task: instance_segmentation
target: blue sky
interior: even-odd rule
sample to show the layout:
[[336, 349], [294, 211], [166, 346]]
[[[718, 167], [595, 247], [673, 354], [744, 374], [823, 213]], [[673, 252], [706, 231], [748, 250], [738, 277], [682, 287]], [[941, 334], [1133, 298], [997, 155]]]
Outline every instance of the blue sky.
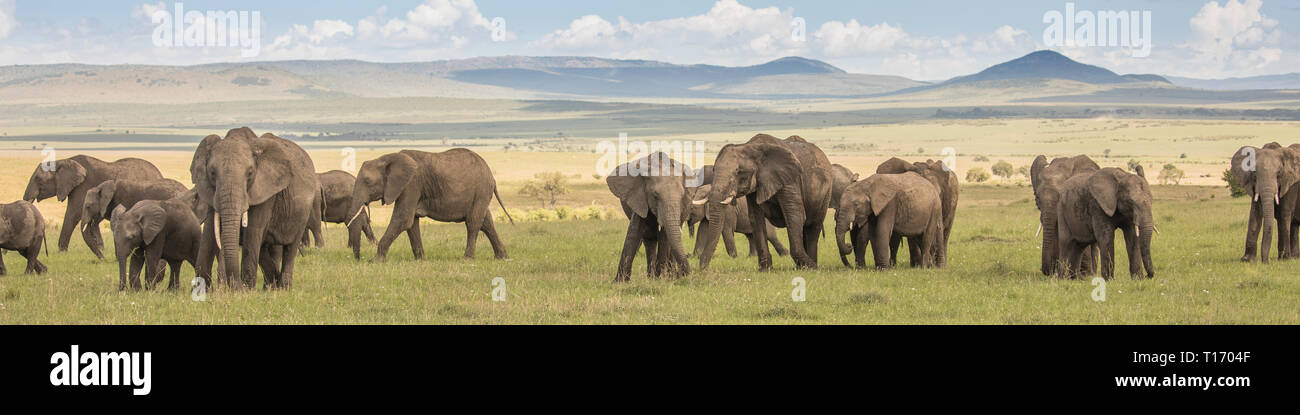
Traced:
[[[1072, 57], [1124, 73], [1149, 73], [1201, 77], [1245, 76], [1292, 72], [1300, 62], [1300, 41], [1294, 26], [1300, 21], [1300, 2], [1273, 0], [1074, 0], [1075, 9], [1151, 12], [1151, 56], [1133, 57], [1130, 48], [1052, 45], [1044, 42], [1044, 13], [1065, 10], [1067, 2], [1018, 0], [990, 2], [922, 0], [899, 1], [595, 0], [518, 1], [514, 0], [248, 1], [184, 0], [186, 11], [258, 11], [263, 18], [256, 55], [246, 57], [233, 47], [158, 47], [152, 41], [156, 26], [150, 19], [155, 10], [174, 10], [174, 2], [129, 0], [87, 1], [0, 0], [0, 61], [1, 65], [70, 62], [101, 64], [124, 63], [186, 65], [211, 62], [298, 59], [354, 59], [395, 62], [505, 55], [578, 55], [746, 66], [789, 55], [821, 59], [852, 72], [899, 75], [931, 81], [969, 73], [1041, 48], [1056, 49]], [[795, 38], [791, 24], [799, 19], [806, 23], [803, 39]], [[504, 30], [491, 24], [498, 17], [505, 23]]]

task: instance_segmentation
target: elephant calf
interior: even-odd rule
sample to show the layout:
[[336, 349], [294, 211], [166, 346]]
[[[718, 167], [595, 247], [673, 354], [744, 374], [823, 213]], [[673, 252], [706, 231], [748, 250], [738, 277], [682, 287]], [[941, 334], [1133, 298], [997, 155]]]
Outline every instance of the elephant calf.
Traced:
[[[707, 203], [707, 196], [711, 189], [711, 185], [705, 185], [698, 188], [697, 192], [699, 199], [692, 201], [689, 222], [696, 222], [702, 224], [700, 235], [696, 242], [693, 254], [697, 257], [712, 256], [713, 252], [705, 252], [709, 244], [703, 242], [714, 235], [709, 235], [710, 231], [708, 209], [720, 207], [726, 211], [721, 215], [723, 222], [721, 229], [721, 235], [728, 255], [734, 258], [738, 256], [734, 240], [734, 233], [740, 233], [745, 235], [749, 244], [749, 256], [754, 256], [757, 252], [758, 248], [753, 231], [747, 203], [744, 196], [738, 197], [734, 203], [729, 205], [711, 205]], [[774, 226], [765, 220], [767, 242], [771, 244], [778, 255], [783, 257], [788, 255], [788, 251], [779, 239]], [[717, 249], [715, 244], [712, 249]]]
[[1100, 273], [1103, 278], [1109, 279], [1113, 276], [1114, 260], [1114, 231], [1119, 228], [1123, 232], [1128, 252], [1130, 274], [1135, 277], [1141, 276], [1142, 267], [1146, 269], [1146, 278], [1154, 278], [1154, 273], [1150, 251], [1152, 234], [1155, 229], [1152, 211], [1152, 195], [1141, 168], [1136, 175], [1117, 168], [1105, 168], [1090, 174], [1074, 176], [1065, 182], [1058, 205], [1059, 249], [1065, 258], [1066, 263], [1060, 267], [1062, 275], [1073, 277], [1075, 272], [1080, 269], [1082, 255], [1087, 245], [1096, 244], [1100, 252]]
[[[360, 258], [360, 237], [363, 233], [370, 243], [375, 243], [376, 239], [372, 229], [368, 209], [364, 209], [358, 212], [350, 212], [349, 209], [352, 205], [352, 199], [356, 177], [349, 173], [341, 170], [334, 170], [324, 173], [318, 173], [318, 177], [322, 187], [322, 199], [323, 203], [321, 220], [309, 223], [309, 232], [316, 238], [317, 246], [323, 246], [321, 223], [336, 223], [345, 224], [349, 231], [348, 247], [352, 248], [356, 258]], [[306, 245], [308, 235], [304, 234], [304, 245]]]
[[103, 258], [102, 252], [103, 244], [102, 240], [98, 240], [98, 233], [90, 233], [89, 228], [98, 228], [101, 221], [105, 219], [112, 219], [111, 214], [118, 205], [130, 209], [138, 202], [146, 200], [168, 200], [189, 190], [178, 181], [169, 179], [151, 180], [123, 180], [108, 180], [86, 191], [81, 218], [82, 232], [89, 241], [96, 242], [89, 247], [98, 257]]
[[689, 209], [690, 199], [686, 193], [683, 171], [690, 168], [660, 152], [619, 166], [605, 178], [612, 193], [620, 199], [622, 208], [630, 220], [618, 266], [615, 282], [624, 282], [630, 279], [632, 264], [641, 246], [645, 245], [648, 274], [655, 279], [667, 273], [677, 276], [689, 275], [690, 270], [681, 239], [681, 229], [684, 219], [683, 214]]
[[[119, 270], [119, 290], [125, 290], [129, 276], [131, 288], [138, 291], [141, 287], [140, 268], [146, 264], [145, 288], [152, 290], [162, 278], [162, 270], [159, 264], [165, 261], [171, 270], [167, 290], [177, 290], [180, 270], [183, 262], [189, 262], [191, 266], [197, 265], [201, 224], [193, 212], [193, 205], [181, 198], [163, 201], [148, 200], [137, 203], [129, 210], [120, 205], [115, 208], [111, 225]], [[131, 267], [128, 273], [128, 259]]]
[[47, 267], [38, 259], [41, 248], [45, 242], [44, 220], [41, 214], [32, 203], [25, 201], [20, 201], [12, 203], [0, 205], [0, 275], [5, 275], [7, 271], [3, 261], [3, 252], [7, 250], [20, 252], [27, 260], [26, 274], [36, 273], [41, 274], [47, 271]]
[[[869, 244], [872, 248], [876, 269], [887, 269], [893, 265], [890, 256], [890, 241], [896, 236], [907, 237], [909, 246], [913, 246], [912, 266], [932, 267], [938, 264], [937, 259], [946, 254], [942, 245], [943, 220], [940, 195], [927, 179], [916, 173], [877, 174], [849, 185], [841, 197], [841, 204], [836, 210], [836, 223], [835, 234], [842, 262], [848, 267], [847, 254], [854, 252], [857, 267], [865, 267], [865, 251]], [[850, 235], [852, 246], [844, 240], [846, 232]]]

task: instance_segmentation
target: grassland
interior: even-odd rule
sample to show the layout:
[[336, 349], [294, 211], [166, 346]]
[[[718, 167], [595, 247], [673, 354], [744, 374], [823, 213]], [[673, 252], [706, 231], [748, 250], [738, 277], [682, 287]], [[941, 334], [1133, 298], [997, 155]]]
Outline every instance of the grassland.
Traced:
[[[789, 258], [777, 258], [774, 272], [759, 273], [752, 258], [718, 258], [710, 269], [678, 280], [649, 280], [640, 272], [627, 284], [611, 284], [626, 221], [619, 219], [529, 223], [499, 225], [512, 259], [491, 260], [486, 240], [480, 239], [480, 259], [462, 260], [463, 224], [423, 226], [427, 259], [414, 262], [404, 238], [398, 238], [386, 264], [354, 261], [343, 245], [343, 228], [327, 226], [328, 247], [300, 258], [293, 291], [213, 292], [205, 302], [193, 302], [186, 292], [119, 293], [114, 263], [96, 260], [76, 237], [68, 253], [51, 252], [49, 275], [0, 277], [0, 324], [96, 323], [113, 324], [161, 323], [204, 324], [281, 323], [326, 324], [385, 323], [1026, 323], [1126, 324], [1131, 323], [1225, 324], [1300, 323], [1300, 262], [1240, 263], [1247, 201], [1229, 198], [1218, 177], [1227, 164], [1227, 156], [1240, 145], [1300, 141], [1298, 123], [1263, 121], [1120, 120], [1100, 119], [934, 120], [867, 125], [834, 125], [763, 130], [778, 136], [799, 134], [821, 145], [834, 161], [866, 174], [888, 156], [938, 158], [941, 147], [957, 148], [959, 172], [1005, 159], [1019, 168], [1036, 155], [1090, 154], [1105, 166], [1121, 166], [1131, 158], [1153, 167], [1173, 162], [1188, 173], [1183, 186], [1155, 186], [1158, 234], [1152, 251], [1158, 273], [1155, 280], [1132, 280], [1123, 273], [1107, 284], [1107, 301], [1093, 302], [1090, 282], [1053, 279], [1038, 273], [1039, 240], [1033, 236], [1037, 216], [1026, 179], [1017, 177], [964, 187], [947, 270], [850, 271], [839, 264], [831, 239], [821, 242], [820, 270], [795, 272]], [[555, 152], [502, 151], [491, 147], [478, 149], [494, 168], [506, 203], [512, 210], [541, 207], [515, 192], [536, 172], [561, 171], [572, 176], [573, 192], [560, 198], [560, 205], [615, 207], [617, 202], [593, 175], [597, 154], [585, 151]], [[189, 153], [174, 150], [122, 151], [111, 145], [68, 140], [55, 143], [106, 159], [134, 156], [153, 160], [168, 177], [188, 183]], [[31, 142], [3, 141], [10, 150], [0, 156], [0, 200], [17, 200], [40, 156]], [[755, 132], [738, 130], [679, 135], [656, 135], [633, 138], [703, 140], [716, 149], [722, 142], [743, 140]], [[341, 166], [342, 155], [336, 148], [308, 146], [321, 172]], [[39, 204], [55, 236], [64, 205], [49, 200]], [[791, 302], [792, 278], [807, 279], [807, 302]], [[491, 301], [492, 278], [506, 279], [507, 301]], [[360, 161], [391, 150], [357, 145]], [[440, 139], [404, 143], [411, 148], [443, 149]], [[22, 257], [8, 253], [9, 270], [21, 269]], [[27, 127], [36, 133], [85, 127]], [[376, 206], [375, 213], [381, 229], [389, 212]], [[574, 135], [580, 143], [611, 137]], [[1117, 269], [1127, 269], [1123, 251], [1117, 253]], [[187, 269], [181, 276], [186, 286], [194, 273]]]

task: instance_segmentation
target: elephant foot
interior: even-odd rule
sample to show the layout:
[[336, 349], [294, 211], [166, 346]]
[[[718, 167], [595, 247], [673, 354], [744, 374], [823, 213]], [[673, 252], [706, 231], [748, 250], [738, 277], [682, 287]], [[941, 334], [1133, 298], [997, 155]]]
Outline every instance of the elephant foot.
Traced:
[[1244, 262], [1251, 262], [1255, 259], [1253, 254], [1246, 254], [1241, 257], [1241, 261]]
[[501, 254], [495, 255], [495, 259], [498, 260], [508, 260], [509, 258], [508, 254], [503, 253]]

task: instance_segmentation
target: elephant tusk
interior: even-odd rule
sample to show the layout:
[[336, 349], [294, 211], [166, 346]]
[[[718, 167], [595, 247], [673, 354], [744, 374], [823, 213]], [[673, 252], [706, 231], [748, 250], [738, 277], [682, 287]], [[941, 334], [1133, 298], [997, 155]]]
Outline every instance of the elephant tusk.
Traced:
[[700, 200], [692, 200], [692, 205], [697, 205], [695, 206], [704, 205], [707, 203], [707, 199], [702, 199]]
[[728, 198], [724, 199], [721, 203], [721, 204], [726, 205], [731, 204], [734, 198], [734, 196], [729, 196]]
[[214, 233], [214, 239], [216, 243], [218, 250], [222, 250], [220, 234], [221, 227], [218, 213], [214, 211], [213, 215]]
[[1039, 236], [1042, 230], [1042, 225], [1041, 221], [1038, 225], [1037, 229], [1034, 236], [1037, 237]]
[[344, 224], [348, 226], [360, 216], [362, 212], [364, 212], [367, 206], [363, 204], [363, 206], [358, 208], [357, 212], [347, 221]]
[[1153, 226], [1153, 229], [1158, 236], [1160, 233], [1159, 229], [1158, 228]]
[[248, 225], [248, 214], [246, 210], [242, 215], [241, 220], [241, 227], [247, 227]]
[[1280, 205], [1280, 200], [1278, 195], [1275, 195], [1275, 204]]
[[1257, 194], [1255, 194], [1253, 200], [1254, 202], [1258, 202], [1259, 200], [1259, 195]]

